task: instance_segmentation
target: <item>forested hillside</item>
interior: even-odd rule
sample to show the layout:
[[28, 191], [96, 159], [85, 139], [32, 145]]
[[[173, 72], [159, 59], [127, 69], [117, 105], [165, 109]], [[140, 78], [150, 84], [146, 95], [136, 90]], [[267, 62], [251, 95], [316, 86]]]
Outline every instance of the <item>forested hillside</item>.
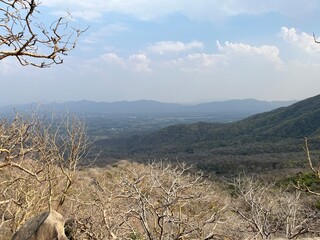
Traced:
[[[221, 167], [219, 162], [234, 162], [231, 166], [237, 165], [237, 159], [251, 162], [251, 165], [263, 165], [267, 163], [272, 166], [287, 165], [293, 165], [300, 166], [299, 160], [303, 155], [303, 150], [301, 146], [303, 145], [304, 137], [308, 137], [310, 141], [310, 148], [316, 150], [319, 142], [320, 112], [320, 95], [296, 103], [288, 107], [284, 107], [260, 114], [255, 115], [239, 121], [230, 123], [211, 123], [201, 122], [193, 124], [182, 124], [170, 126], [148, 134], [131, 136], [126, 138], [105, 139], [96, 141], [95, 145], [98, 149], [102, 149], [102, 155], [106, 152], [106, 158], [112, 158], [127, 157], [137, 159], [145, 159], [155, 157], [161, 158], [165, 157], [182, 159], [198, 164], [207, 169], [213, 164], [217, 164]], [[259, 159], [258, 163], [252, 163], [252, 158]], [[267, 159], [265, 162], [260, 159]], [[217, 165], [214, 169], [220, 168]], [[258, 155], [257, 157], [249, 157]], [[291, 156], [295, 156], [293, 160]]]
[[320, 95], [319, 95], [286, 107], [280, 108], [266, 113], [258, 114], [240, 121], [225, 124], [207, 123], [203, 122], [192, 124], [170, 126], [150, 134], [124, 139], [119, 143], [129, 151], [146, 151], [151, 150], [160, 152], [173, 151], [190, 151], [190, 149], [207, 151], [211, 151], [218, 147], [231, 146], [237, 146], [251, 144], [260, 144], [288, 142], [289, 143], [299, 141], [305, 137], [310, 137], [314, 138], [318, 136], [320, 132]]

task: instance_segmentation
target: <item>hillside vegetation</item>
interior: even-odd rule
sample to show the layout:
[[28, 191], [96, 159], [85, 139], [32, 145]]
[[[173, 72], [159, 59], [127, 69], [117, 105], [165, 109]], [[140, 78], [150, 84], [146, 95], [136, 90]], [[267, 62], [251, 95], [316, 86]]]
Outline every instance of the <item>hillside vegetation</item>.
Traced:
[[[315, 197], [318, 193], [319, 177], [314, 167], [310, 173], [294, 176], [275, 182], [242, 175], [222, 181], [189, 165], [179, 162], [174, 164], [163, 161], [154, 161], [144, 164], [123, 160], [101, 168], [85, 166], [88, 155], [87, 147], [90, 145], [87, 138], [84, 123], [73, 117], [61, 118], [57, 121], [51, 122], [35, 116], [22, 117], [18, 115], [12, 121], [4, 119], [0, 122], [0, 232], [2, 240], [11, 239], [14, 233], [29, 219], [43, 212], [56, 210], [66, 218], [65, 232], [69, 239], [91, 239], [96, 240], [107, 239], [149, 240], [160, 239], [197, 239], [201, 240], [218, 239], [267, 239], [279, 237], [290, 239], [303, 236], [319, 236], [319, 200]], [[301, 192], [313, 193], [306, 196]], [[82, 162], [82, 169], [78, 168]]]
[[[49, 189], [32, 175], [22, 171], [13, 171], [9, 168], [1, 169], [0, 200], [0, 221], [1, 239], [9, 240], [15, 231], [28, 219], [47, 210], [49, 203], [51, 208], [60, 212], [66, 219], [65, 231], [69, 239], [86, 239], [99, 240], [122, 239], [132, 240], [175, 239], [179, 240], [196, 239], [202, 240], [217, 239], [272, 239], [279, 237], [290, 239], [300, 236], [318, 236], [319, 212], [315, 197], [306, 196], [294, 191], [285, 191], [273, 184], [256, 179], [244, 176], [231, 180], [228, 185], [217, 180], [211, 179], [183, 164], [175, 165], [164, 163], [139, 164], [126, 161], [121, 161], [114, 165], [103, 168], [87, 168], [74, 172], [72, 187], [65, 193], [63, 185], [59, 183], [59, 179], [64, 177], [58, 166], [53, 166], [50, 175], [54, 174], [55, 178], [50, 180], [55, 189], [48, 194]], [[22, 164], [28, 169], [41, 168], [41, 162], [28, 162]], [[60, 199], [62, 192], [65, 199], [62, 205]], [[45, 176], [39, 173], [39, 177]]]
[[320, 95], [296, 103], [290, 106], [280, 108], [267, 112], [255, 115], [236, 122], [226, 123], [210, 123], [202, 122], [191, 124], [182, 124], [170, 126], [147, 134], [137, 135], [133, 136], [98, 140], [95, 144], [96, 148], [100, 149], [102, 158], [106, 161], [119, 158], [129, 158], [144, 161], [151, 158], [162, 158], [177, 159], [198, 165], [201, 169], [205, 169], [210, 171], [221, 172], [225, 174], [233, 169], [234, 172], [244, 170], [238, 166], [246, 167], [249, 170], [266, 171], [286, 167], [295, 168], [303, 166], [303, 161], [304, 155], [302, 147], [305, 137], [309, 138], [310, 149], [317, 150], [320, 142], [319, 134], [320, 128]]

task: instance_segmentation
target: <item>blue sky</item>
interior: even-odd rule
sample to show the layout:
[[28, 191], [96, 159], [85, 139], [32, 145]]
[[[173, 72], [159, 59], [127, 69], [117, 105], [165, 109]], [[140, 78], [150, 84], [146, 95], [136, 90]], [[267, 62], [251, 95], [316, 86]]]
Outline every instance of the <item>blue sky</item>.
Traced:
[[91, 26], [82, 36], [76, 49], [69, 54], [62, 65], [53, 66], [49, 69], [39, 69], [19, 66], [13, 58], [0, 61], [0, 82], [1, 86], [0, 105], [35, 102], [43, 103], [55, 101], [59, 102], [85, 99], [97, 101], [111, 101], [150, 99], [164, 102], [195, 103], [219, 100], [255, 98], [262, 100], [300, 100], [320, 93], [320, 45], [313, 42], [312, 32], [320, 36], [320, 1], [314, 0], [89, 0], [43, 0], [41, 7], [41, 16], [45, 18], [61, 16], [68, 10], [73, 16], [72, 22], [74, 26], [84, 28]]

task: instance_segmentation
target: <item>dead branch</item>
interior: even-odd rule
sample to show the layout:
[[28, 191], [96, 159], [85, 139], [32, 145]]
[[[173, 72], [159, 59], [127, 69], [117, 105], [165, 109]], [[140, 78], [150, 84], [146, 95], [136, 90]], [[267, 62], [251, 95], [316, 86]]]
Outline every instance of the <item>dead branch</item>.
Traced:
[[15, 57], [22, 66], [30, 65], [42, 68], [48, 67], [53, 64], [59, 64], [63, 63], [63, 57], [76, 47], [79, 37], [87, 29], [83, 30], [77, 29], [69, 26], [70, 20], [70, 13], [65, 17], [61, 17], [50, 24], [47, 24], [38, 20], [40, 2], [36, 0], [0, 0], [0, 60], [10, 57]]
[[314, 42], [319, 44], [320, 42], [320, 41], [318, 41], [314, 33], [313, 34]]

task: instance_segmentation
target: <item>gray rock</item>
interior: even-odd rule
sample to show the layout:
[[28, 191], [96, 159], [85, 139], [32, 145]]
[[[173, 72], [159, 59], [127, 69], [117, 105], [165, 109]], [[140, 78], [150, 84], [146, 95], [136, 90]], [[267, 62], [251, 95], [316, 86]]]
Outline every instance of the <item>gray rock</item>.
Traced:
[[62, 215], [57, 212], [53, 210], [54, 211], [43, 213], [32, 218], [28, 220], [25, 224], [20, 227], [11, 240], [68, 240], [65, 234], [64, 229], [64, 225], [65, 221]]

